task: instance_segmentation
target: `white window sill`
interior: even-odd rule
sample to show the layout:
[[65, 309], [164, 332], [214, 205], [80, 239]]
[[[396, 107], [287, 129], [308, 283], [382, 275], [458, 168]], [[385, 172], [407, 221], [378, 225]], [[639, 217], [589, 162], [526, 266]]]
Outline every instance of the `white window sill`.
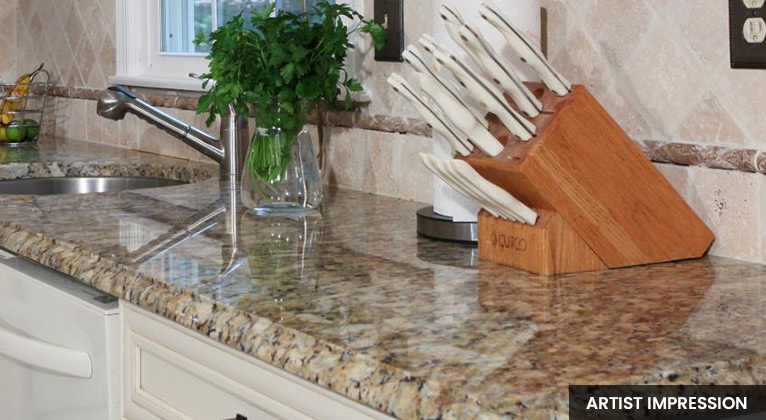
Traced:
[[202, 81], [191, 78], [186, 79], [170, 78], [165, 78], [153, 76], [122, 76], [117, 75], [108, 77], [108, 83], [111, 85], [119, 85], [137, 87], [141, 87], [170, 90], [179, 90], [197, 92], [204, 92], [202, 85]]

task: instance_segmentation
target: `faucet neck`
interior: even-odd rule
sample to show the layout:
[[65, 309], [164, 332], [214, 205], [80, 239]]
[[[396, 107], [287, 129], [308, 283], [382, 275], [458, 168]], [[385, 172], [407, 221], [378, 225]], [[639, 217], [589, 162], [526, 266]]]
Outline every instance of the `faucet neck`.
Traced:
[[220, 135], [219, 140], [222, 146], [224, 153], [224, 158], [222, 162], [220, 172], [221, 180], [233, 185], [240, 181], [243, 170], [250, 139], [249, 134], [249, 127], [247, 115], [243, 115], [239, 113], [230, 105], [228, 111], [224, 116], [221, 122]]

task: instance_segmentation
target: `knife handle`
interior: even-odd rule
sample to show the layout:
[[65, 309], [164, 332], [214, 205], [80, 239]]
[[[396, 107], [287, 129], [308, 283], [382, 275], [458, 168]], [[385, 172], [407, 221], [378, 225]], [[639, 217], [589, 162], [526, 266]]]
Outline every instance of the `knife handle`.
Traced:
[[506, 102], [501, 91], [484, 78], [476, 74], [455, 56], [437, 52], [435, 55], [438, 62], [446, 66], [453, 74], [474, 96], [478, 100], [486, 107], [488, 111], [497, 115], [508, 129], [516, 136], [523, 141], [528, 141], [533, 137], [536, 131], [536, 127], [531, 123], [511, 108]]
[[537, 117], [542, 111], [542, 104], [523, 83], [516, 72], [504, 63], [504, 61], [494, 49], [494, 48], [481, 38], [476, 28], [467, 22], [459, 31], [460, 38], [456, 41], [470, 54], [492, 80], [496, 84], [508, 94], [523, 114], [531, 118]]
[[509, 45], [519, 56], [521, 60], [535, 70], [541, 78], [543, 82], [552, 92], [558, 96], [564, 96], [570, 93], [573, 85], [567, 79], [551, 66], [540, 50], [534, 44], [529, 38], [511, 24], [509, 19], [502, 14], [497, 7], [486, 1], [479, 8], [480, 15], [500, 32], [506, 40]]
[[406, 82], [400, 75], [394, 73], [389, 77], [388, 82], [394, 89], [406, 99], [411, 102], [416, 109], [432, 128], [444, 136], [454, 151], [463, 156], [468, 156], [473, 149], [473, 145], [467, 139], [463, 139], [445, 120], [444, 117], [435, 110], [429, 107], [423, 98], [416, 94], [415, 89]]
[[444, 95], [442, 91], [436, 86], [436, 82], [419, 74], [421, 89], [438, 103], [443, 110], [446, 117], [459, 129], [468, 136], [472, 143], [476, 145], [481, 151], [488, 155], [493, 157], [498, 155], [504, 148], [502, 144], [485, 128], [478, 121], [465, 106], [449, 95]]

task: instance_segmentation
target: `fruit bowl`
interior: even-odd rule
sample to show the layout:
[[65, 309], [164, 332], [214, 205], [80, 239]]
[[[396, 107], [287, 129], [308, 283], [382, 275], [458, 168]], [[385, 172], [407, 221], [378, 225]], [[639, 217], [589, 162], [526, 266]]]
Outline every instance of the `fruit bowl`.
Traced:
[[21, 77], [14, 83], [3, 83], [0, 79], [0, 147], [16, 147], [35, 144], [39, 138], [47, 104], [47, 99], [49, 87], [49, 73], [40, 66], [37, 70]]

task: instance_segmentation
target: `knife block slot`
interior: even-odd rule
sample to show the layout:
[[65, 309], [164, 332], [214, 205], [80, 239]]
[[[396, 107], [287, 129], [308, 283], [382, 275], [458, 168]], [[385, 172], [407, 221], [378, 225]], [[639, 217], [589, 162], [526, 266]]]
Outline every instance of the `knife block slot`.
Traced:
[[[541, 215], [536, 227], [496, 219], [483, 211], [479, 218], [479, 258], [541, 274], [556, 274], [640, 265], [704, 257], [715, 236], [638, 147], [585, 88], [578, 85], [566, 97], [556, 97], [546, 90], [540, 99], [549, 111], [532, 120], [537, 128], [537, 136], [529, 142], [516, 141], [493, 115], [488, 116], [491, 131], [506, 147], [497, 157], [489, 157], [478, 151], [464, 159], [485, 178], [508, 191]], [[522, 237], [527, 244], [526, 251], [497, 245], [501, 236], [505, 241]], [[532, 91], [539, 91], [540, 84], [528, 84]]]

